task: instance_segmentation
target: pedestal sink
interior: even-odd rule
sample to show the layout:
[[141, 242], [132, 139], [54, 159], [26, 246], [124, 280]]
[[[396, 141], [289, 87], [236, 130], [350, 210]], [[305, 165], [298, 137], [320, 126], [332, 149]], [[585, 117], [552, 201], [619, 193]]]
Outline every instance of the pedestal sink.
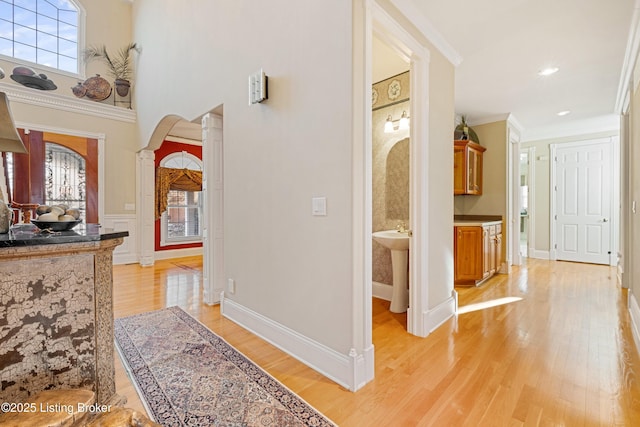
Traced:
[[409, 236], [407, 232], [400, 232], [396, 230], [386, 230], [373, 232], [373, 239], [391, 251], [393, 278], [393, 287], [390, 311], [396, 313], [401, 313], [406, 312], [409, 304], [408, 281], [408, 260]]

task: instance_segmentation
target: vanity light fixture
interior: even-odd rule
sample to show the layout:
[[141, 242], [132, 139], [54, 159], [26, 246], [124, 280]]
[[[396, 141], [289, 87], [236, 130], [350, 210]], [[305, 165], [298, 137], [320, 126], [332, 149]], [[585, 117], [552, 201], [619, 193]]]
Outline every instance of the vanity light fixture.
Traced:
[[394, 121], [392, 115], [388, 115], [384, 127], [384, 133], [391, 133], [397, 130], [404, 130], [409, 129], [409, 117], [404, 110], [401, 117], [398, 121], [397, 119], [398, 125], [397, 129], [394, 125]]
[[403, 111], [402, 115], [399, 121], [399, 129], [409, 129], [409, 119], [406, 112], [407, 111]]
[[569, 110], [563, 110], [565, 111], [561, 111], [557, 113], [557, 115], [563, 117], [561, 116], [565, 116], [571, 113], [571, 111]]
[[559, 68], [557, 67], [548, 67], [543, 69], [538, 72], [538, 75], [545, 77], [554, 74], [559, 71]]
[[388, 115], [387, 119], [384, 126], [384, 132], [387, 133], [392, 133], [394, 130], [393, 122], [392, 120], [392, 116], [390, 115]]

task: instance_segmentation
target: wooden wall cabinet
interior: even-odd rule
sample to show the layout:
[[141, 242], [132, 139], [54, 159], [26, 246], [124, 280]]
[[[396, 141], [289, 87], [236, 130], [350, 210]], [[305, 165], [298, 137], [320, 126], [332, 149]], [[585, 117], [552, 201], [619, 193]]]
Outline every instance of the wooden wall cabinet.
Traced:
[[477, 286], [492, 276], [500, 270], [502, 257], [502, 223], [490, 223], [485, 225], [459, 226], [454, 226], [454, 279], [456, 285], [465, 286]]
[[483, 160], [483, 154], [486, 148], [470, 140], [454, 140], [454, 195], [482, 195]]

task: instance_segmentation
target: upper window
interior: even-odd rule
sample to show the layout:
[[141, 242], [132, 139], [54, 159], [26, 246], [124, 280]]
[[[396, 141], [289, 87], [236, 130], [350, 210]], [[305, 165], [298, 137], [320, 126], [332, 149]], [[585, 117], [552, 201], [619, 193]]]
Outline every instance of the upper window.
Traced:
[[20, 60], [73, 73], [78, 75], [78, 60], [79, 8], [70, 0], [0, 0], [0, 54]]

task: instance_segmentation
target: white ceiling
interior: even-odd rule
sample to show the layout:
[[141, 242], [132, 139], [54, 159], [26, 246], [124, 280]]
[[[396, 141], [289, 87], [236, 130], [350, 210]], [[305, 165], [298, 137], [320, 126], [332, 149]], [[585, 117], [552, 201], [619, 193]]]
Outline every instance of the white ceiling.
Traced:
[[[406, 0], [419, 15], [413, 22], [428, 22], [435, 28], [463, 59], [455, 70], [455, 113], [467, 115], [470, 123], [480, 123], [511, 114], [529, 135], [542, 129], [592, 121], [614, 113], [618, 89], [632, 17], [636, 0]], [[380, 41], [374, 38], [373, 53], [373, 83], [403, 72], [410, 67]], [[200, 139], [201, 130], [199, 124], [184, 121], [170, 132], [176, 137]], [[547, 78], [539, 76], [537, 71], [548, 66], [556, 66], [561, 70]], [[569, 109], [572, 113], [560, 118], [556, 113]]]
[[[421, 16], [416, 21], [429, 21], [463, 59], [455, 71], [455, 106], [457, 114], [466, 114], [472, 124], [510, 114], [528, 131], [561, 125], [571, 121], [580, 121], [614, 113], [615, 105], [635, 0], [407, 0]], [[549, 77], [538, 77], [538, 71], [548, 66], [560, 67], [560, 71]], [[378, 59], [385, 51], [374, 51], [374, 62], [385, 62]], [[571, 110], [571, 114], [560, 118], [556, 113], [565, 110]]]

